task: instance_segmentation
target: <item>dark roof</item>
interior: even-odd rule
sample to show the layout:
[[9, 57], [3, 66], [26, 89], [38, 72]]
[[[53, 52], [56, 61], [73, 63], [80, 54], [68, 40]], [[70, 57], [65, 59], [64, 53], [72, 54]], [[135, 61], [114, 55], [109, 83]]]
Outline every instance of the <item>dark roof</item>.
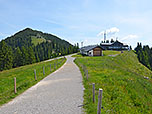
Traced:
[[115, 42], [111, 43], [101, 43], [101, 46], [110, 46], [114, 45], [118, 43], [125, 47], [129, 46], [125, 44], [125, 45], [119, 41], [117, 39]]
[[111, 44], [113, 45], [117, 45], [118, 44], [123, 46], [123, 43], [122, 43], [117, 40]]
[[97, 47], [99, 47], [103, 49], [101, 46], [97, 45], [88, 45], [90, 46], [85, 46], [81, 48], [80, 49], [80, 50], [88, 52], [89, 51]]

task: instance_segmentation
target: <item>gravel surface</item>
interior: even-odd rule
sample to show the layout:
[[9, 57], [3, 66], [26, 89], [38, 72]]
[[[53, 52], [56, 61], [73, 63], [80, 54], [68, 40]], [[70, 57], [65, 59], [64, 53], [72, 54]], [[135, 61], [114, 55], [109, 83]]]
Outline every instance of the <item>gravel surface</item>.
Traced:
[[83, 111], [82, 107], [77, 107], [83, 104], [83, 92], [82, 77], [78, 67], [73, 63], [74, 58], [67, 56], [67, 62], [59, 69], [45, 78], [34, 86], [30, 88], [22, 94], [17, 97], [8, 103], [0, 107], [0, 114], [81, 114], [84, 112]]
[[115, 57], [120, 54], [116, 54], [114, 55], [109, 55], [107, 56]]

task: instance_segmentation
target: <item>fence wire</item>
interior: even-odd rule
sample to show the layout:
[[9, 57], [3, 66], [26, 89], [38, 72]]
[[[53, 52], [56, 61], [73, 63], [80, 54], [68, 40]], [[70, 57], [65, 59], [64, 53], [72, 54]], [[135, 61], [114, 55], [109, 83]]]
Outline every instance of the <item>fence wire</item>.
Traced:
[[[18, 76], [18, 74], [15, 75], [17, 76], [12, 77], [6, 85], [5, 82], [6, 79], [2, 81], [0, 81], [0, 102], [3, 102], [4, 99], [13, 98], [14, 96], [15, 95], [14, 90], [14, 77], [16, 77], [16, 88], [17, 92], [23, 91], [23, 88], [26, 89], [37, 83], [39, 81], [44, 78], [51, 73], [58, 69], [64, 62], [64, 60], [67, 58], [63, 57], [65, 58], [54, 59], [56, 60], [50, 61], [50, 64], [48, 62], [46, 63], [47, 65], [42, 66], [42, 69], [41, 67], [37, 68], [36, 67], [31, 69], [28, 76], [24, 77], [28, 79], [23, 80], [23, 78], [19, 79]], [[35, 76], [34, 71], [35, 69], [36, 71], [37, 80], [35, 80]], [[44, 68], [45, 70], [45, 75], [43, 75], [43, 67], [46, 67]], [[50, 66], [51, 64], [51, 72], [50, 70]], [[9, 89], [7, 88], [4, 87], [9, 87]], [[53, 65], [56, 64], [56, 66]], [[13, 97], [12, 96], [13, 94]]]

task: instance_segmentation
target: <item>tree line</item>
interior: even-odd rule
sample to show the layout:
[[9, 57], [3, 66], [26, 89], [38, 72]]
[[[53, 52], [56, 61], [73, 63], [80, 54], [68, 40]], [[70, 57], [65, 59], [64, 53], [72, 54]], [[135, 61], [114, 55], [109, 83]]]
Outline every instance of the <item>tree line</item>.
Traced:
[[152, 47], [151, 49], [148, 45], [142, 46], [142, 44], [141, 43], [137, 43], [137, 47], [135, 48], [135, 52], [137, 55], [139, 61], [144, 65], [151, 70], [152, 70]]
[[[19, 32], [12, 36], [5, 39], [0, 42], [0, 71], [9, 69], [17, 67], [34, 63], [46, 60], [52, 58], [60, 56], [63, 56], [68, 54], [75, 53], [78, 51], [79, 47], [78, 42], [77, 45], [72, 46], [70, 43], [55, 36], [50, 34], [44, 33], [27, 28], [27, 29], [24, 30]], [[36, 45], [35, 46], [32, 42], [31, 36], [33, 36], [37, 37], [37, 34], [39, 34], [38, 38], [40, 36], [46, 39], [46, 42], [39, 43]]]

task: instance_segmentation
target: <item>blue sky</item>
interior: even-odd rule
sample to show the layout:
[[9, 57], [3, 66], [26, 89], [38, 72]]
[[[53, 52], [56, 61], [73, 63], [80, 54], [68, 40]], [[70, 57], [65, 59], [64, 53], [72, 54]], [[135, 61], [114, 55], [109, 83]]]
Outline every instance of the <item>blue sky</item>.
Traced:
[[152, 46], [152, 28], [151, 30], [152, 24], [152, 1], [150, 0], [0, 0], [0, 40], [12, 35], [17, 32], [27, 27], [56, 35], [63, 39], [68, 41], [73, 44], [78, 42], [79, 43], [83, 41], [84, 45], [99, 44], [103, 38], [102, 34], [99, 35], [102, 31], [109, 30], [112, 28], [119, 30], [113, 34], [108, 34], [107, 38], [109, 39], [118, 37], [118, 40], [122, 41], [134, 47], [136, 46], [137, 42], [141, 42], [145, 45], [149, 45]]

